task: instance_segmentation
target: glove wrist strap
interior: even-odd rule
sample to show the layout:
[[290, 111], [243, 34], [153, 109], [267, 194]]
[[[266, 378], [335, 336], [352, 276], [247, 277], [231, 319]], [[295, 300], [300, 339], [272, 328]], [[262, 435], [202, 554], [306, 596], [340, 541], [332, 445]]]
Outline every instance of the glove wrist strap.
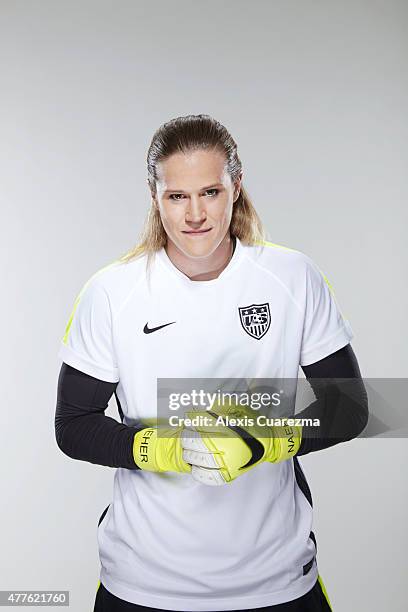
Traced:
[[273, 428], [273, 449], [270, 457], [268, 457], [268, 461], [277, 463], [291, 458], [296, 455], [300, 447], [301, 441], [302, 427], [283, 425], [285, 426], [277, 426]]
[[133, 457], [136, 464], [141, 470], [156, 471], [161, 471], [156, 458], [157, 440], [157, 429], [148, 427], [138, 432], [134, 435], [133, 453]]

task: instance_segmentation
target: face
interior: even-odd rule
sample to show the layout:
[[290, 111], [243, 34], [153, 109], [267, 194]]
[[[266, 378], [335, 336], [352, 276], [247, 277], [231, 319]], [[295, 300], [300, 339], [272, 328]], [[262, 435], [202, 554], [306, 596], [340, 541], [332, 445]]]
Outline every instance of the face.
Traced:
[[185, 256], [193, 258], [209, 257], [216, 250], [228, 233], [233, 210], [233, 204], [239, 195], [242, 175], [234, 185], [229, 174], [224, 170], [225, 158], [220, 152], [198, 150], [186, 154], [180, 153], [174, 154], [157, 166], [159, 179], [156, 183], [157, 196], [153, 197], [154, 203], [158, 207], [163, 225], [169, 239]]

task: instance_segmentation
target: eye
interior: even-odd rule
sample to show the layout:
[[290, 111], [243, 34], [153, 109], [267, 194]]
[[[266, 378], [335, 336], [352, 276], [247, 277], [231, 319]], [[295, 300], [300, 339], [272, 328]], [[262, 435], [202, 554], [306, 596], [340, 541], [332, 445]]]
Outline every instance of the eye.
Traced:
[[[175, 201], [180, 201], [184, 196], [184, 194], [180, 193], [169, 194], [169, 199]], [[210, 194], [210, 197], [215, 197], [219, 194], [219, 189], [215, 188], [210, 189], [206, 190], [205, 194]]]
[[176, 197], [176, 198], [173, 196], [183, 196], [183, 194], [171, 194], [169, 197], [169, 199], [177, 201], [179, 201], [179, 198]]
[[210, 189], [206, 191], [206, 193], [213, 192], [215, 192], [213, 196], [210, 197], [215, 197], [219, 192], [219, 190], [215, 188], [212, 189]]

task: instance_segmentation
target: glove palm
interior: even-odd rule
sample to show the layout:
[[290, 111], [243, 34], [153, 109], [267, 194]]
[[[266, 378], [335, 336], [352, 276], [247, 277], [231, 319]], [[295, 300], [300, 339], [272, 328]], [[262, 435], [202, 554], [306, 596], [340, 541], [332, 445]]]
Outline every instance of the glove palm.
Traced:
[[[301, 440], [301, 428], [287, 425], [272, 427], [256, 422], [260, 413], [243, 406], [234, 405], [227, 407], [214, 404], [210, 410], [186, 412], [186, 417], [193, 418], [199, 416], [212, 420], [209, 424], [199, 424], [184, 429], [181, 436], [181, 442], [184, 450], [183, 457], [192, 467], [192, 475], [195, 480], [210, 485], [222, 485], [230, 482], [264, 461], [276, 463], [293, 457], [299, 449]], [[219, 416], [224, 421], [225, 425], [219, 423]], [[232, 419], [236, 419], [236, 424], [230, 424]]]

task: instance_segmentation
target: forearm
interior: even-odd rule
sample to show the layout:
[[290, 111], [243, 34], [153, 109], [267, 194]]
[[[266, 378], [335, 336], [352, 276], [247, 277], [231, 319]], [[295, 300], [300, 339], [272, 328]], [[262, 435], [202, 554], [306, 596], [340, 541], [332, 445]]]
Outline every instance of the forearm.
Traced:
[[362, 379], [348, 379], [335, 385], [329, 381], [323, 383], [319, 391], [319, 397], [300, 413], [296, 414], [296, 418], [309, 419], [319, 419], [320, 426], [306, 425], [302, 426], [302, 438], [300, 447], [297, 454], [302, 455], [333, 446], [352, 439], [358, 436], [364, 428], [367, 422], [368, 411], [366, 391]]
[[139, 429], [135, 427], [130, 427], [104, 414], [108, 402], [118, 383], [110, 383], [94, 378], [63, 364], [59, 375], [55, 419], [55, 434], [58, 447], [68, 456], [72, 458], [110, 467], [122, 467], [130, 469], [138, 469], [133, 458], [133, 443], [134, 435]]
[[71, 419], [56, 417], [56, 437], [59, 448], [68, 456], [72, 458], [110, 467], [122, 467], [130, 469], [138, 469], [133, 459], [132, 448], [134, 435], [137, 430], [121, 424], [112, 418], [105, 415], [95, 414], [87, 414]]
[[296, 418], [311, 419], [319, 419], [321, 426], [306, 425], [302, 427], [302, 440], [297, 455], [302, 455], [333, 446], [357, 437], [366, 426], [368, 418], [368, 401], [367, 394], [354, 353], [350, 345], [347, 346], [317, 363], [302, 368], [316, 396], [316, 400], [301, 412], [296, 414]]

